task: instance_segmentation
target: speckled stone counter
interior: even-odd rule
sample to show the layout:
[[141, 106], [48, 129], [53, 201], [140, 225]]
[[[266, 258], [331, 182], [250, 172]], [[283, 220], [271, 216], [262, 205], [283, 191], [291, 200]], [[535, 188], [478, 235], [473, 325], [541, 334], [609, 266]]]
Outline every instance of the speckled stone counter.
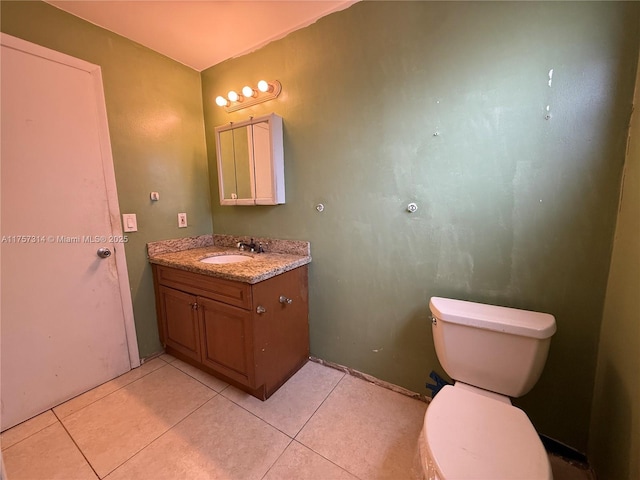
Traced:
[[[253, 253], [246, 251], [240, 251], [236, 246], [238, 242], [250, 242], [251, 238], [222, 235], [205, 235], [201, 236], [147, 243], [149, 261], [152, 263], [220, 278], [254, 284], [311, 262], [309, 242], [253, 237], [255, 244], [262, 243], [265, 253]], [[199, 261], [212, 255], [239, 254], [249, 256], [252, 260], [237, 263], [221, 264], [207, 264]]]

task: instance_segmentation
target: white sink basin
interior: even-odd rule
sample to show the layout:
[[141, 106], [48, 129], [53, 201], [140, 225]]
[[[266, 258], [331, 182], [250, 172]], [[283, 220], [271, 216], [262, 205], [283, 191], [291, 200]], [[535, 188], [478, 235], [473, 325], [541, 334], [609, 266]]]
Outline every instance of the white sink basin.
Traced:
[[211, 256], [200, 260], [200, 262], [211, 264], [221, 264], [238, 263], [247, 261], [252, 260], [252, 257], [246, 255], [226, 254], [221, 255]]

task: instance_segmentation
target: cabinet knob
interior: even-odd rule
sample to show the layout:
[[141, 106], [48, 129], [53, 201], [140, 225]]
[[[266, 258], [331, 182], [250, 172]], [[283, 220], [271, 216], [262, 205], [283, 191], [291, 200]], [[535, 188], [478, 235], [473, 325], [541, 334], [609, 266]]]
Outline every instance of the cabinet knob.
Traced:
[[191, 304], [192, 310], [197, 310], [198, 308], [198, 304], [196, 303], [198, 302], [194, 303]]
[[282, 295], [279, 298], [279, 302], [283, 304], [290, 304], [294, 301], [290, 298], [285, 297], [287, 296]]
[[258, 305], [256, 309], [256, 313], [258, 314], [262, 314], [266, 312], [266, 308], [260, 305]]

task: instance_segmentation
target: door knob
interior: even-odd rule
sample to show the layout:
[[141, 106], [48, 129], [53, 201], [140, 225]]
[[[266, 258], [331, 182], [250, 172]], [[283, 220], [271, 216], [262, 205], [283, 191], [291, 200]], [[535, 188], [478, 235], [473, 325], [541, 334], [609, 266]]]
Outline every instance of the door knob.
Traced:
[[105, 247], [102, 247], [97, 250], [97, 255], [101, 258], [106, 258], [110, 256], [111, 256], [111, 250]]

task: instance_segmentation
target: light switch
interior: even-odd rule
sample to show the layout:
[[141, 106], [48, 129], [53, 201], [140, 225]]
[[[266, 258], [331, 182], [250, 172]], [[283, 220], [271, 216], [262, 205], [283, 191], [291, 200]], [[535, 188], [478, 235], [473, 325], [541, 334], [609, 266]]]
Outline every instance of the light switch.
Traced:
[[137, 221], [136, 214], [124, 214], [122, 215], [123, 219], [123, 226], [124, 232], [133, 232], [137, 231]]
[[178, 213], [178, 227], [181, 228], [187, 227], [187, 214], [185, 213]]

